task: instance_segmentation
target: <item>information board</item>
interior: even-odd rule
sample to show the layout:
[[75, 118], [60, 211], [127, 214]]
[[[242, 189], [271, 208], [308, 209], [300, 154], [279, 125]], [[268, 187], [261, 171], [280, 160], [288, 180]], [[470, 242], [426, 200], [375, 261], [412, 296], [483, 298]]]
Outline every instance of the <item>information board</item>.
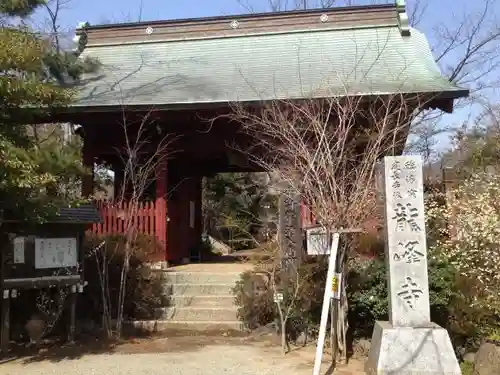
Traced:
[[76, 238], [35, 238], [35, 269], [59, 268], [76, 267], [78, 262], [77, 243]]
[[23, 237], [15, 237], [13, 241], [13, 263], [16, 264], [23, 264], [25, 261], [25, 238]]

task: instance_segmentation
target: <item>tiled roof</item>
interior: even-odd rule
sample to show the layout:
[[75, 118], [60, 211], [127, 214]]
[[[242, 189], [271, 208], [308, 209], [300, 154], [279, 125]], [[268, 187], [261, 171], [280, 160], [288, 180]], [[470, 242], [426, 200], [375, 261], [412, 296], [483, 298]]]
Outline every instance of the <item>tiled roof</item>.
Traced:
[[122, 42], [98, 44], [89, 44], [81, 56], [96, 58], [102, 65], [97, 72], [83, 77], [76, 106], [96, 106], [151, 105], [174, 106], [286, 99], [318, 98], [349, 94], [364, 95], [375, 95], [393, 93], [427, 93], [446, 94], [449, 98], [464, 96], [466, 92], [458, 88], [443, 77], [433, 57], [426, 36], [414, 29], [410, 29], [410, 35], [405, 35], [397, 24], [372, 26], [292, 30], [280, 32], [242, 35], [143, 42]]
[[80, 224], [88, 224], [101, 222], [101, 217], [99, 212], [97, 208], [92, 204], [84, 204], [77, 207], [65, 208], [61, 208], [56, 216], [49, 219], [48, 222], [53, 223]]

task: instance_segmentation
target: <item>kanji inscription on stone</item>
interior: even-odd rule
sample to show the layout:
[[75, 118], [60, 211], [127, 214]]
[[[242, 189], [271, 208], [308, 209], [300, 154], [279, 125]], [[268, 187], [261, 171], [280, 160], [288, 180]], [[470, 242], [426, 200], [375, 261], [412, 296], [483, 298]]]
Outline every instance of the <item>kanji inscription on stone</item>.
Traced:
[[419, 250], [419, 242], [415, 240], [413, 241], [407, 241], [406, 243], [400, 242], [399, 245], [403, 250], [401, 253], [395, 252], [393, 258], [396, 261], [404, 261], [410, 264], [412, 263], [416, 263], [421, 261], [425, 258], [425, 254]]
[[394, 157], [385, 157], [382, 164], [383, 181], [381, 185], [384, 200], [386, 239], [386, 259], [388, 272], [389, 300], [390, 309], [389, 316], [390, 323], [394, 326], [403, 327], [418, 327], [427, 326], [430, 322], [429, 291], [428, 284], [426, 239], [422, 168], [422, 161], [420, 156], [398, 156]]
[[406, 279], [399, 289], [398, 296], [407, 304], [410, 309], [414, 309], [417, 303], [417, 301], [423, 293], [422, 289], [419, 286], [411, 277], [406, 277]]

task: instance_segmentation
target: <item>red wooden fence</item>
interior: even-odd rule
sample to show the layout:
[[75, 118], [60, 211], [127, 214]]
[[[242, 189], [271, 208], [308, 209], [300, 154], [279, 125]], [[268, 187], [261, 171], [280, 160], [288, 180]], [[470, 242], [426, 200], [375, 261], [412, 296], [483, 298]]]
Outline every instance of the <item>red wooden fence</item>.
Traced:
[[[130, 202], [123, 202], [97, 201], [96, 204], [100, 212], [102, 218], [102, 222], [97, 224], [92, 224], [92, 232], [98, 235], [123, 234], [125, 232], [126, 216], [131, 211]], [[154, 202], [140, 202], [137, 212], [132, 219], [137, 226], [139, 233], [143, 234], [156, 235], [156, 230], [155, 214], [156, 212]], [[316, 224], [316, 220], [314, 215], [303, 202], [300, 206], [300, 214], [303, 229]]]
[[[121, 202], [117, 203], [106, 201], [98, 201], [96, 204], [100, 212], [102, 219], [102, 223], [93, 224], [92, 229], [94, 233], [99, 235], [122, 234], [125, 232], [126, 219], [126, 215], [132, 211], [129, 202]], [[155, 207], [154, 202], [140, 202], [135, 215], [131, 218], [133, 222], [137, 226], [139, 233], [144, 234], [155, 235]]]

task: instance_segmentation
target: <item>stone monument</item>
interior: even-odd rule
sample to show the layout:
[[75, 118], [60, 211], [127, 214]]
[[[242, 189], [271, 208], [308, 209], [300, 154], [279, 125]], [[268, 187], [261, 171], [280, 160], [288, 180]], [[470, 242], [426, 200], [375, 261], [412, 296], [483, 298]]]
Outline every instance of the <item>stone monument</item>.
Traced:
[[381, 187], [384, 203], [386, 238], [386, 247], [385, 254], [388, 273], [389, 307], [389, 322], [376, 322], [372, 337], [371, 348], [365, 370], [368, 375], [435, 375], [459, 375], [461, 372], [447, 330], [430, 321], [429, 287], [428, 282], [422, 163], [420, 156], [385, 157], [382, 166]]
[[286, 189], [280, 197], [279, 202], [279, 231], [278, 235], [280, 244], [281, 258], [281, 266], [283, 270], [288, 270], [293, 277], [302, 260], [302, 239], [300, 213], [300, 197], [291, 189]]

